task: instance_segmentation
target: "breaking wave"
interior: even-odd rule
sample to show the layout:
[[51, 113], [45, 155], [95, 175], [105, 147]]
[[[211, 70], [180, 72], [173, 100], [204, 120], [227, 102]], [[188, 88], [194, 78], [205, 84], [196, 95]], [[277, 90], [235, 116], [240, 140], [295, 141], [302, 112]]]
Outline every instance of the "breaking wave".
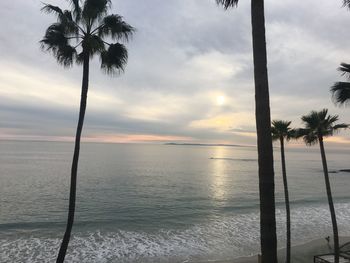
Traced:
[[[152, 232], [118, 230], [114, 231], [90, 231], [74, 232], [67, 257], [68, 262], [84, 262], [89, 263], [97, 262], [101, 263], [118, 262], [128, 263], [135, 262], [189, 262], [197, 260], [221, 260], [256, 254], [259, 248], [259, 217], [257, 212], [253, 212], [213, 219], [207, 222], [189, 227], [185, 229], [176, 229], [172, 230], [162, 229]], [[61, 234], [57, 229], [53, 235], [51, 229], [49, 234], [37, 228], [32, 231], [18, 229], [9, 234], [1, 235], [0, 244], [0, 262], [53, 262], [59, 247]], [[292, 209], [292, 241], [294, 245], [306, 242], [316, 238], [331, 235], [331, 224], [328, 207], [324, 205], [310, 205]], [[348, 223], [350, 219], [350, 204], [344, 203], [336, 205], [340, 234], [345, 235], [350, 234], [350, 227]], [[283, 247], [285, 232], [285, 215], [283, 209], [277, 209], [277, 223], [279, 243]]]

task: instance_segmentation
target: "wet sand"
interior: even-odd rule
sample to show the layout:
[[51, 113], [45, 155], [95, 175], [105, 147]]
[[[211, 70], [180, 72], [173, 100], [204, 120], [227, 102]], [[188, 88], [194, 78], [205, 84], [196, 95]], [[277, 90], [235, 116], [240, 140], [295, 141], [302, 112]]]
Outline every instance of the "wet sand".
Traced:
[[[312, 263], [314, 255], [326, 254], [332, 252], [333, 242], [331, 242], [328, 245], [327, 242], [323, 237], [322, 239], [318, 239], [301, 245], [293, 246], [291, 251], [292, 257], [292, 263]], [[256, 254], [255, 256], [238, 258], [238, 259], [223, 261], [210, 261], [213, 263], [258, 263], [258, 257]], [[279, 249], [278, 254], [279, 262], [285, 262], [285, 249]], [[340, 237], [340, 245], [350, 241], [350, 237]], [[207, 262], [195, 262], [198, 263], [209, 263]]]

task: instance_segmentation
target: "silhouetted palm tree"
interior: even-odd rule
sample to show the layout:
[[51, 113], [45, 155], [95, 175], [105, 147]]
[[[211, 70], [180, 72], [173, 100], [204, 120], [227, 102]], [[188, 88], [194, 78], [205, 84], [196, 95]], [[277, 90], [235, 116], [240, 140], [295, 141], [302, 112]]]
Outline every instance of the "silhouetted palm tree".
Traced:
[[[99, 55], [101, 62], [101, 68], [107, 73], [112, 74], [122, 72], [127, 61], [128, 55], [126, 47], [117, 41], [123, 40], [127, 41], [132, 34], [134, 30], [130, 25], [123, 21], [122, 17], [116, 14], [106, 14], [111, 6], [111, 0], [86, 0], [81, 4], [81, 0], [70, 0], [71, 10], [63, 10], [56, 6], [45, 4], [41, 11], [57, 15], [57, 22], [50, 25], [46, 31], [44, 38], [41, 40], [42, 48], [52, 53], [59, 63], [65, 67], [70, 67], [75, 62], [83, 65], [83, 71], [82, 86], [79, 119], [76, 132], [74, 152], [71, 171], [71, 177], [68, 218], [66, 230], [63, 239], [57, 259], [57, 262], [64, 262], [64, 260], [69, 242], [74, 219], [76, 192], [77, 173], [79, 156], [81, 134], [83, 125], [86, 107], [89, 79], [89, 62], [95, 55]], [[105, 39], [115, 40], [117, 43], [107, 43]]]
[[[277, 244], [276, 229], [275, 206], [275, 191], [272, 142], [271, 133], [271, 123], [267, 66], [265, 27], [264, 6], [264, 0], [251, 0], [252, 37], [253, 41], [254, 72], [255, 80], [256, 120], [258, 152], [259, 176], [260, 210], [261, 251], [262, 255], [262, 263], [277, 263]], [[218, 4], [222, 5], [226, 8], [237, 6], [238, 0], [215, 0]]]
[[286, 262], [289, 263], [291, 262], [291, 228], [290, 213], [289, 194], [287, 178], [286, 171], [285, 152], [284, 147], [284, 142], [285, 140], [289, 141], [290, 139], [295, 137], [295, 130], [290, 128], [291, 121], [273, 120], [271, 130], [273, 140], [279, 140], [280, 142], [281, 157], [282, 171], [285, 198], [286, 214]]
[[[333, 97], [333, 100], [335, 104], [343, 105], [349, 103], [350, 101], [350, 82], [336, 82], [330, 89], [332, 93]], [[350, 79], [350, 64], [342, 63], [341, 64], [341, 65], [338, 69], [341, 73], [349, 79]], [[350, 2], [350, 0], [349, 0], [349, 4]]]
[[346, 7], [350, 8], [350, 0], [343, 0], [343, 5]]
[[302, 116], [302, 120], [304, 124], [304, 128], [298, 130], [299, 137], [303, 137], [304, 141], [307, 145], [313, 145], [319, 143], [320, 147], [322, 161], [325, 180], [326, 189], [328, 200], [332, 223], [334, 239], [334, 243], [335, 263], [339, 263], [339, 240], [337, 223], [335, 211], [333, 201], [330, 182], [329, 177], [326, 156], [323, 141], [324, 137], [332, 136], [336, 132], [343, 128], [348, 128], [348, 125], [343, 123], [341, 124], [335, 124], [339, 119], [338, 115], [328, 115], [328, 109], [324, 109], [318, 112], [316, 111], [311, 111], [308, 115]]
[[[350, 82], [337, 82], [331, 87], [331, 91], [333, 96], [333, 101], [337, 104], [342, 105], [346, 104], [350, 102]], [[350, 81], [350, 64], [345, 63], [341, 63], [340, 67], [337, 69], [342, 72], [342, 75], [345, 75]], [[350, 10], [350, 0], [343, 0], [343, 5], [344, 7], [348, 7]]]

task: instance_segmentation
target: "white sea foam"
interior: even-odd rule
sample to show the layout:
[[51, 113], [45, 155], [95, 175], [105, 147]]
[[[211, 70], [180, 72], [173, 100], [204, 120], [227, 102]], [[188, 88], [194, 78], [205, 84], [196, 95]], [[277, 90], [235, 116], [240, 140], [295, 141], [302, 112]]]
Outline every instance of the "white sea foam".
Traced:
[[[182, 262], [186, 260], [201, 259], [228, 259], [257, 253], [259, 248], [259, 218], [258, 213], [239, 214], [234, 216], [222, 218], [180, 230], [160, 230], [153, 233], [130, 231], [124, 231], [108, 232], [100, 231], [85, 233], [74, 233], [67, 256], [68, 262], [98, 262], [102, 263], [113, 262]], [[53, 262], [59, 247], [60, 238], [14, 235], [0, 240], [0, 262], [8, 263], [19, 262]], [[328, 207], [324, 205], [314, 206], [310, 205], [292, 209], [292, 226], [293, 244], [302, 243], [317, 238], [331, 235], [332, 231]], [[350, 204], [343, 203], [336, 206], [340, 233], [342, 235], [350, 235]], [[283, 209], [278, 209], [277, 213], [279, 244], [280, 248], [284, 246], [285, 226], [285, 215]]]

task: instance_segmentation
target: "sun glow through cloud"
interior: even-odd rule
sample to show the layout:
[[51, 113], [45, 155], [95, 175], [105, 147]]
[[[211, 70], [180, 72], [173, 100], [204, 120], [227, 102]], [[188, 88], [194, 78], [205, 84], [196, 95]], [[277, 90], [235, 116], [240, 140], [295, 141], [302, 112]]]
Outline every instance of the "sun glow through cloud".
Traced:
[[216, 100], [216, 104], [220, 106], [224, 105], [226, 101], [226, 98], [222, 95], [218, 96], [217, 96]]

